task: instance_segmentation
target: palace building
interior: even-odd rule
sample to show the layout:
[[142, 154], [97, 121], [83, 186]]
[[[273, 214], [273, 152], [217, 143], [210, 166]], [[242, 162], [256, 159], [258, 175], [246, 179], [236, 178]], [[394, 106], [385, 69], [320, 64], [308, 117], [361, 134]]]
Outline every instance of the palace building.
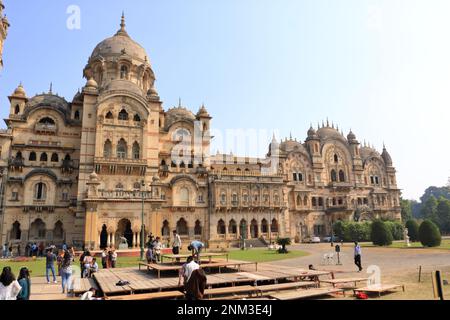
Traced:
[[10, 26], [8, 21], [6, 17], [3, 13], [3, 11], [5, 8], [4, 4], [3, 4], [2, 0], [0, 0], [0, 72], [3, 67], [3, 60], [2, 55], [3, 57], [3, 48], [4, 42], [6, 39], [9, 26]]
[[301, 240], [307, 237], [330, 235], [332, 223], [338, 220], [368, 220], [377, 217], [400, 219], [400, 191], [397, 187], [396, 172], [386, 148], [381, 154], [371, 147], [360, 144], [352, 131], [345, 137], [334, 124], [324, 123], [316, 129], [310, 128], [303, 143], [290, 138], [279, 142], [274, 138], [269, 146], [267, 155], [260, 159], [210, 153], [210, 132], [212, 117], [203, 105], [195, 114], [181, 105], [165, 110], [155, 87], [155, 76], [146, 50], [129, 36], [123, 16], [118, 33], [98, 43], [83, 70], [87, 84], [69, 101], [51, 91], [29, 98], [22, 83], [9, 97], [9, 116], [5, 121], [8, 128], [0, 132], [1, 202], [0, 227], [1, 243], [7, 242], [23, 248], [28, 242], [61, 243], [98, 249], [109, 245], [118, 245], [122, 236], [126, 238], [131, 249], [140, 246], [142, 225], [146, 235], [151, 232], [168, 240], [175, 228], [184, 239], [201, 239], [214, 248], [236, 245], [242, 237], [255, 245], [284, 237]]

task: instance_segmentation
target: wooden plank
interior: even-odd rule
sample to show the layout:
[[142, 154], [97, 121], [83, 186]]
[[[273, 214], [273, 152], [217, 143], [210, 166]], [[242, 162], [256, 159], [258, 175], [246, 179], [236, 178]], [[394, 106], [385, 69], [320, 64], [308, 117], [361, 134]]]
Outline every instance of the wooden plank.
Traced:
[[262, 292], [266, 292], [283, 290], [292, 289], [303, 288], [316, 287], [317, 285], [316, 283], [312, 282], [290, 282], [288, 283], [278, 284], [259, 286], [257, 286], [257, 289]]
[[182, 298], [185, 296], [183, 292], [177, 291], [170, 291], [168, 292], [159, 292], [143, 294], [129, 295], [121, 296], [109, 297], [108, 300], [125, 300], [129, 301], [134, 300], [143, 300], [164, 299], [169, 299]]
[[321, 288], [323, 289], [312, 289], [304, 290], [289, 292], [273, 294], [270, 295], [271, 298], [278, 300], [296, 300], [309, 298], [318, 297], [334, 294], [344, 292], [340, 289], [327, 289]]
[[374, 284], [376, 285], [371, 285], [363, 288], [355, 289], [354, 288], [354, 293], [360, 292], [373, 293], [378, 293], [379, 297], [383, 293], [391, 291], [397, 289], [402, 288], [404, 292], [405, 291], [405, 287], [404, 285], [392, 284]]

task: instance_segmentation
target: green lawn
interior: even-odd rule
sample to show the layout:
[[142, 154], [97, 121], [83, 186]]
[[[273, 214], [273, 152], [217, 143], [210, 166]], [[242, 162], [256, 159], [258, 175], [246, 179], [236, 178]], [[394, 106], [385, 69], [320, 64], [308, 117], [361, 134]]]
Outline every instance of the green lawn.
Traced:
[[[239, 260], [253, 262], [266, 262], [289, 259], [309, 255], [305, 252], [296, 250], [291, 251], [287, 254], [280, 254], [275, 251], [270, 251], [264, 248], [265, 249], [236, 250], [231, 250], [229, 253], [229, 259], [234, 260]], [[0, 273], [4, 266], [10, 266], [17, 277], [20, 268], [26, 266], [32, 271], [32, 276], [45, 276], [45, 258], [40, 258], [35, 261], [21, 262], [12, 262], [5, 260], [0, 260]], [[117, 264], [117, 268], [138, 267], [139, 259], [135, 257], [119, 257]], [[77, 266], [78, 262], [76, 262]]]
[[[397, 242], [393, 242], [393, 244], [389, 246], [384, 247], [386, 248], [390, 248], [411, 249], [416, 249], [421, 248], [425, 250], [430, 248], [425, 247], [424, 248], [420, 242], [411, 242], [411, 246], [410, 247], [406, 247], [404, 241], [395, 241]], [[450, 239], [443, 239], [441, 245], [442, 246], [431, 248], [432, 249], [441, 249], [450, 250]], [[377, 247], [371, 243], [364, 243], [360, 245], [363, 247]]]

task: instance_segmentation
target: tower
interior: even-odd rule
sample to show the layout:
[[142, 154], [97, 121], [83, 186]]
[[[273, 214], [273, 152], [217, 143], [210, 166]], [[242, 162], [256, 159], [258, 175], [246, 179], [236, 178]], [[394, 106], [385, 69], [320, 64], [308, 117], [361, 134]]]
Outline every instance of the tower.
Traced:
[[10, 25], [6, 17], [3, 13], [4, 7], [2, 0], [0, 0], [0, 72], [3, 67], [3, 48], [4, 42], [7, 36], [8, 29]]

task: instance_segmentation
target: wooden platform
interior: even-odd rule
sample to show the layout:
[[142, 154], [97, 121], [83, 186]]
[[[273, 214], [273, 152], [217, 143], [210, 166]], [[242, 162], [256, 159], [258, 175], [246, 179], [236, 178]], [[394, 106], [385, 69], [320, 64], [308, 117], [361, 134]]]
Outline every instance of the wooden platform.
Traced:
[[92, 288], [94, 288], [97, 290], [99, 290], [99, 288], [96, 282], [93, 278], [82, 278], [74, 282], [73, 287], [74, 294], [78, 295], [83, 294], [88, 291]]
[[359, 292], [372, 293], [377, 293], [380, 297], [382, 293], [384, 293], [396, 290], [401, 288], [404, 292], [405, 291], [405, 287], [404, 285], [392, 284], [374, 284], [376, 285], [372, 285], [362, 288], [354, 289], [355, 294]]
[[355, 289], [357, 288], [357, 284], [360, 282], [368, 281], [368, 278], [342, 278], [340, 279], [331, 279], [323, 280], [319, 281], [322, 283], [326, 283], [330, 284], [335, 288], [340, 285], [353, 284], [355, 285], [353, 286], [346, 286], [346, 288], [350, 288]]
[[317, 288], [319, 289], [313, 289], [294, 291], [279, 293], [270, 295], [270, 298], [272, 298], [276, 300], [297, 300], [310, 298], [319, 297], [330, 295], [338, 293], [343, 293], [343, 290], [339, 289], [338, 289]]
[[[127, 268], [123, 269], [103, 269], [93, 275], [100, 288], [106, 296], [123, 295], [127, 295], [141, 293], [147, 293], [167, 291], [175, 291], [184, 289], [178, 283], [178, 277], [162, 277], [158, 278], [155, 274], [143, 272], [136, 268]], [[278, 268], [273, 266], [261, 265], [261, 270], [257, 271], [244, 270], [243, 272], [238, 272], [215, 274], [207, 275], [207, 285], [208, 289], [227, 286], [228, 287], [237, 287], [243, 285], [251, 285], [255, 286], [262, 285], [276, 284], [283, 281], [294, 280], [304, 277], [315, 276], [316, 272], [309, 273], [305, 270], [296, 268]], [[124, 286], [115, 286], [120, 280], [129, 282], [129, 284]], [[326, 272], [321, 275], [330, 275]], [[312, 285], [317, 284], [312, 281]]]
[[[219, 253], [215, 253], [201, 252], [200, 254], [200, 258], [206, 258], [210, 264], [212, 262], [212, 258], [217, 257], [225, 257], [227, 262], [229, 259], [229, 253], [227, 252]], [[180, 260], [184, 262], [187, 258], [192, 256], [192, 254], [180, 254], [176, 255], [172, 254], [165, 254], [161, 255], [161, 257], [162, 264], [164, 259], [168, 259], [172, 261], [173, 262], [177, 260]]]

